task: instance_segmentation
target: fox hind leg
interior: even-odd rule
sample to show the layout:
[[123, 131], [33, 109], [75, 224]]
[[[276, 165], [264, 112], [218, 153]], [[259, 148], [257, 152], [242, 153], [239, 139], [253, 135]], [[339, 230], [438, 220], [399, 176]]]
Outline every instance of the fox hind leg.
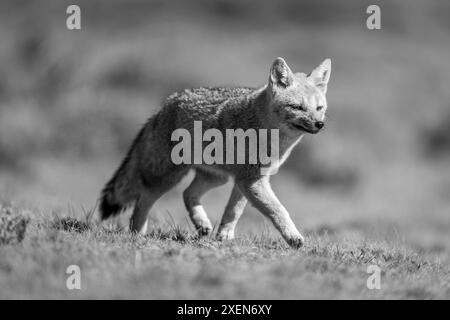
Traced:
[[130, 220], [130, 231], [144, 235], [147, 233], [148, 221], [148, 215], [151, 208], [158, 198], [157, 194], [149, 192], [143, 192], [137, 200], [134, 209], [132, 216]]
[[188, 170], [180, 168], [162, 176], [152, 174], [148, 172], [143, 177], [143, 186], [140, 192], [140, 194], [135, 203], [134, 211], [130, 220], [130, 231], [145, 235], [147, 231], [148, 221], [148, 215], [151, 208], [156, 201], [165, 193], [178, 183], [184, 176]]
[[183, 197], [185, 205], [189, 213], [189, 216], [200, 236], [206, 236], [210, 234], [212, 230], [212, 225], [207, 216], [206, 212], [200, 202], [201, 197], [208, 191], [226, 183], [229, 177], [222, 175], [197, 169], [195, 177], [187, 189], [183, 193]]

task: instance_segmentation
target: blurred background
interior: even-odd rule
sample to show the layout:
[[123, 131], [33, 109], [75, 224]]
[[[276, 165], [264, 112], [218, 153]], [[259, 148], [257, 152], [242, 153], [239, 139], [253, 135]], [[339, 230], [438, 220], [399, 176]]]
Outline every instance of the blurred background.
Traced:
[[[117, 167], [136, 133], [147, 118], [158, 110], [164, 97], [175, 90], [199, 86], [259, 86], [266, 82], [270, 65], [275, 57], [283, 56], [295, 72], [309, 72], [325, 58], [332, 58], [332, 73], [328, 91], [328, 128], [318, 135], [305, 138], [273, 181], [275, 190], [303, 232], [336, 233], [351, 237], [372, 235], [379, 238], [396, 238], [418, 247], [439, 252], [450, 250], [450, 22], [450, 1], [345, 1], [289, 0], [265, 2], [253, 0], [143, 1], [49, 1], [1, 0], [0, 5], [0, 200], [24, 203], [45, 213], [66, 213], [68, 208], [93, 208], [103, 185]], [[191, 174], [174, 190], [163, 197], [154, 208], [151, 219], [156, 223], [165, 223], [171, 215], [181, 225], [187, 224], [181, 193], [192, 178]], [[218, 223], [230, 190], [229, 184], [205, 196], [206, 207], [213, 221]], [[238, 234], [246, 230], [257, 232], [269, 228], [262, 216], [249, 206], [237, 230]], [[66, 25], [68, 4], [78, 4], [81, 8], [81, 30], [68, 31]], [[368, 30], [366, 9], [372, 3], [381, 7], [381, 30]]]

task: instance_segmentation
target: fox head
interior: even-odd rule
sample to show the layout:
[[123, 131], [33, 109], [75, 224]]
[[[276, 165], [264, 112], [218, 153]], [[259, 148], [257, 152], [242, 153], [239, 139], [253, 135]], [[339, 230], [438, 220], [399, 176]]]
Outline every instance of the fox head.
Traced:
[[331, 59], [326, 59], [308, 75], [301, 73], [293, 73], [283, 58], [277, 58], [273, 63], [270, 72], [268, 88], [271, 109], [280, 125], [286, 130], [294, 134], [300, 132], [306, 132], [314, 134], [320, 131], [324, 126], [325, 113], [327, 108], [326, 92], [331, 70]]

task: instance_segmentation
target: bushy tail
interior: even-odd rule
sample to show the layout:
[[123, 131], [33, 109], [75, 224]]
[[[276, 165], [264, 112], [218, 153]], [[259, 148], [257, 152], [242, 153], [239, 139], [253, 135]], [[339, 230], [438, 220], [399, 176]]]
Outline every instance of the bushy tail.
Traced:
[[134, 151], [139, 141], [141, 140], [144, 133], [144, 127], [135, 139], [127, 155], [120, 166], [111, 179], [104, 187], [101, 194], [99, 208], [101, 219], [104, 220], [110, 217], [118, 215], [132, 205], [136, 199], [138, 186], [135, 185], [137, 179], [134, 179], [133, 171], [134, 173], [132, 161]]
[[109, 182], [104, 187], [101, 194], [99, 208], [101, 219], [104, 220], [110, 217], [118, 215], [125, 210], [137, 200], [140, 191], [139, 180], [135, 175], [136, 171], [135, 165], [136, 167], [135, 161], [137, 157], [136, 152], [138, 151], [140, 142], [144, 139], [146, 128], [150, 127], [154, 122], [154, 116], [147, 121], [134, 140], [131, 147], [122, 163]]
[[100, 198], [99, 210], [101, 219], [104, 220], [117, 215], [124, 211], [129, 205], [131, 201], [127, 201], [120, 193], [120, 189], [117, 186], [123, 178], [128, 162], [126, 158], [125, 160], [110, 180], [105, 186], [102, 191]]

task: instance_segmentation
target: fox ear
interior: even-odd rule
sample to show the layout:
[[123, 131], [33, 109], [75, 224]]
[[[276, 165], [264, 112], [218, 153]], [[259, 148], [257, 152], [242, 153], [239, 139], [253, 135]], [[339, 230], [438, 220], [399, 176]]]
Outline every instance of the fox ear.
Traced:
[[329, 59], [325, 59], [318, 67], [314, 69], [308, 77], [308, 79], [312, 81], [316, 86], [323, 90], [325, 94], [327, 90], [327, 85], [329, 81], [331, 72], [331, 60]]
[[277, 58], [276, 58], [271, 67], [269, 81], [272, 86], [281, 86], [285, 88], [286, 87], [292, 84], [293, 80], [293, 74], [291, 70], [283, 58], [279, 57]]

